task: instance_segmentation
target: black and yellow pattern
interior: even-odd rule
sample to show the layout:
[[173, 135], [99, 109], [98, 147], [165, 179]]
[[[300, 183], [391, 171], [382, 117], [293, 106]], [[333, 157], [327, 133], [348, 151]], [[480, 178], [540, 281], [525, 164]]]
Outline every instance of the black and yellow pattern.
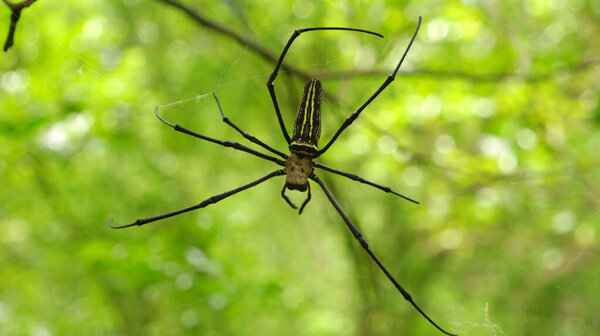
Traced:
[[321, 82], [317, 79], [312, 79], [306, 83], [301, 103], [299, 107], [294, 126], [293, 134], [289, 150], [303, 154], [315, 154], [318, 150], [318, 143], [321, 133], [321, 105], [322, 87]]

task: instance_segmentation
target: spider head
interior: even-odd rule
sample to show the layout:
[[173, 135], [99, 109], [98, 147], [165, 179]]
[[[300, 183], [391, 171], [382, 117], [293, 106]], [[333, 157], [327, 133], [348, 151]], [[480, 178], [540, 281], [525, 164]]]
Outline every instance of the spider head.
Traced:
[[308, 184], [308, 177], [312, 174], [314, 169], [313, 167], [314, 165], [311, 156], [307, 156], [293, 152], [288, 156], [285, 166], [286, 176], [286, 187], [291, 190], [306, 191]]

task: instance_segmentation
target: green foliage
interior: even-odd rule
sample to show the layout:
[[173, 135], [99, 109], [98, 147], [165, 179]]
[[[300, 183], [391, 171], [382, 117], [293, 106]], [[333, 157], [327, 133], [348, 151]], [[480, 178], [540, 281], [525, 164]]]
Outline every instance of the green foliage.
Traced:
[[[167, 119], [211, 137], [247, 143], [222, 121], [210, 92], [216, 91], [229, 118], [245, 130], [282, 151], [286, 149], [265, 84], [274, 65], [249, 46], [199, 24], [180, 11], [160, 1], [39, 1], [23, 11], [12, 48], [0, 58], [0, 335], [433, 335], [437, 332], [405, 302], [359, 246], [317, 186], [313, 184], [313, 199], [300, 217], [279, 196], [284, 179], [277, 178], [207, 208], [139, 228], [112, 230], [108, 225], [110, 218], [119, 224], [179, 209], [257, 178], [277, 168], [271, 163], [174, 132], [152, 115], [157, 104]], [[314, 26], [351, 26], [382, 32], [386, 39], [341, 32], [304, 33], [290, 50], [288, 65], [316, 74], [340, 69], [351, 75], [323, 78], [325, 90], [338, 101], [324, 100], [322, 146], [348, 114], [379, 86], [401, 56], [421, 14], [424, 25], [397, 79], [321, 158], [324, 163], [388, 186], [422, 202], [419, 206], [341, 177], [319, 172], [378, 255], [419, 304], [440, 326], [463, 335], [599, 335], [600, 150], [600, 4], [592, 0], [520, 1], [258, 1], [189, 2], [189, 6], [278, 56], [293, 29]], [[289, 130], [300, 98], [303, 80], [283, 72], [275, 84]], [[0, 28], [9, 27], [8, 8], [1, 7]], [[360, 74], [360, 70], [385, 70], [377, 75]], [[291, 193], [293, 200], [301, 201], [305, 194]]]

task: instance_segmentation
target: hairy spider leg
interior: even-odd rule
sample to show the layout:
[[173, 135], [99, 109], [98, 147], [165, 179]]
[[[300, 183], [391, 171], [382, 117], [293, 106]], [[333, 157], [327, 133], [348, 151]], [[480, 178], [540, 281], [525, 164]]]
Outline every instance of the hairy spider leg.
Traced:
[[228, 197], [259, 184], [275, 176], [286, 175], [283, 169], [272, 172], [258, 179], [234, 189], [228, 191], [211, 197], [195, 205], [172, 212], [157, 216], [137, 220], [130, 224], [119, 226], [112, 225], [112, 220], [110, 223], [111, 227], [118, 229], [134, 226], [139, 226], [181, 214], [187, 212], [206, 207], [207, 206], [218, 202]]
[[403, 195], [394, 191], [389, 187], [380, 185], [373, 182], [367, 180], [357, 175], [349, 173], [336, 169], [330, 167], [320, 163], [315, 163], [315, 168], [320, 168], [329, 172], [346, 177], [352, 180], [360, 182], [374, 187], [378, 189], [395, 195], [405, 199], [416, 204], [420, 204], [419, 202], [413, 199]]
[[315, 156], [315, 158], [318, 157], [327, 151], [330, 147], [337, 139], [341, 133], [357, 119], [360, 114], [382, 91], [394, 80], [396, 75], [398, 71], [413, 43], [416, 37], [420, 27], [422, 19], [420, 15], [417, 27], [403, 55], [401, 59], [394, 70], [391, 75], [389, 75], [380, 87], [368, 98], [366, 102], [362, 105], [345, 120], [338, 130], [327, 144], [321, 149], [318, 152]]
[[[285, 170], [281, 169], [270, 173], [254, 181], [224, 193], [213, 196], [196, 205], [184, 209], [157, 216], [143, 219], [139, 219], [130, 224], [119, 226], [112, 225], [112, 219], [109, 225], [114, 228], [124, 228], [134, 226], [138, 226], [170, 217], [183, 213], [205, 207], [215, 203], [236, 193], [240, 192], [265, 181], [275, 176], [285, 175]], [[158, 105], [155, 109], [155, 114], [157, 118], [174, 129], [176, 131], [226, 147], [242, 151], [275, 163], [281, 166], [286, 166], [283, 160], [261, 153], [236, 142], [218, 140], [192, 131], [170, 122], [161, 117], [158, 113]]]
[[360, 231], [356, 227], [351, 221], [337, 202], [334, 197], [325, 184], [314, 172], [310, 177], [313, 181], [317, 182], [323, 190], [330, 202], [334, 207], [342, 218], [353, 235], [359, 242], [361, 246], [370, 256], [407, 301], [409, 301], [417, 311], [439, 330], [444, 333], [451, 336], [456, 336], [456, 334], [449, 333], [437, 325], [414, 301], [411, 296], [396, 280], [378, 258], [370, 248]]
[[222, 117], [222, 121], [232, 127], [242, 135], [243, 137], [252, 142], [259, 145], [273, 153], [285, 159], [287, 158], [287, 155], [273, 148], [262, 141], [244, 131], [232, 122], [230, 120], [224, 113], [220, 103], [215, 92], [213, 90], [212, 94], [217, 103], [220, 112]]
[[267, 82], [267, 86], [274, 106], [281, 130], [288, 145], [292, 142], [286, 128], [280, 111], [274, 88], [274, 81], [278, 75], [279, 69], [282, 65], [283, 60], [293, 42], [301, 33], [310, 31], [323, 30], [336, 30], [351, 31], [375, 35], [379, 37], [383, 37], [382, 35], [371, 31], [360, 29], [340, 27], [312, 27], [314, 28], [296, 29], [287, 42], [282, 52], [276, 65]]
[[286, 166], [283, 160], [276, 158], [270, 156], [254, 150], [236, 142], [218, 140], [192, 131], [185, 128], [179, 125], [170, 122], [161, 117], [158, 113], [158, 105], [155, 109], [155, 114], [159, 120], [173, 128], [176, 131], [184, 133], [200, 139], [204, 140], [227, 147], [243, 151], [256, 156], [276, 163], [281, 166]]

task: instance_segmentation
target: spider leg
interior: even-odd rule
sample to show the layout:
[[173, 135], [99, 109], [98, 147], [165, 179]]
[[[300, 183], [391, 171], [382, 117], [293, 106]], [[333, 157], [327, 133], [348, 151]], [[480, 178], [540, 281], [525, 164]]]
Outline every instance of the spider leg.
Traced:
[[323, 164], [319, 163], [315, 163], [315, 167], [334, 173], [351, 179], [374, 187], [383, 191], [394, 194], [416, 204], [420, 204], [419, 202], [408, 197], [398, 193], [392, 190], [391, 188], [377, 184], [373, 182], [367, 180], [357, 175], [349, 173], [329, 167]]
[[278, 74], [279, 68], [282, 66], [283, 60], [293, 42], [301, 33], [310, 31], [321, 30], [339, 30], [360, 32], [375, 35], [380, 37], [384, 37], [377, 33], [366, 30], [352, 28], [336, 27], [314, 27], [312, 28], [298, 29], [294, 31], [284, 48], [275, 67], [268, 80], [267, 85], [275, 110], [281, 130], [287, 143], [290, 144], [291, 140], [284, 123], [277, 100], [273, 84]]
[[315, 158], [323, 154], [336, 140], [343, 131], [349, 126], [353, 123], [353, 122], [360, 114], [394, 79], [408, 52], [409, 51], [418, 32], [422, 21], [420, 15], [417, 27], [402, 57], [392, 74], [388, 76], [381, 86], [368, 98], [366, 102], [362, 105], [346, 119], [332, 138], [323, 148], [319, 150], [315, 156]]
[[294, 209], [297, 209], [297, 206], [291, 202], [291, 201], [285, 194], [285, 193], [287, 187], [285, 183], [282, 189], [281, 194], [281, 195], [284, 200]]
[[217, 103], [220, 112], [222, 117], [223, 122], [224, 122], [232, 127], [237, 131], [245, 138], [252, 142], [261, 146], [271, 152], [285, 159], [287, 158], [287, 155], [271, 147], [255, 137], [247, 133], [239, 128], [239, 127], [229, 120], [229, 118], [225, 116], [223, 110], [215, 92], [212, 93]]
[[369, 246], [359, 230], [354, 225], [342, 209], [324, 183], [316, 174], [312, 174], [309, 179], [311, 179], [319, 184], [323, 190], [330, 202], [334, 207], [342, 218], [354, 236], [360, 243], [363, 248], [370, 256], [407, 301], [409, 301], [417, 311], [439, 330], [447, 335], [456, 336], [455, 334], [451, 334], [440, 327], [421, 310], [414, 301], [411, 296], [396, 280], [371, 250]]
[[[285, 194], [285, 192], [287, 187], [284, 183], [281, 193], [282, 198], [294, 209], [298, 209], [298, 208]], [[300, 215], [307, 204], [311, 199], [311, 188], [309, 183], [307, 182], [308, 193], [307, 198], [302, 204], [299, 211]]]
[[254, 181], [223, 193], [211, 197], [196, 205], [161, 215], [137, 220], [130, 224], [119, 226], [112, 225], [112, 219], [110, 222], [110, 227], [117, 229], [148, 224], [148, 223], [160, 220], [205, 207], [218, 202], [228, 197], [259, 184], [275, 176], [285, 175], [285, 170], [276, 170]]
[[236, 142], [224, 141], [205, 136], [182, 127], [176, 124], [171, 123], [162, 118], [158, 113], [158, 105], [155, 109], [155, 114], [159, 120], [166, 124], [170, 126], [175, 130], [192, 136], [198, 138], [221, 145], [227, 147], [243, 151], [256, 156], [276, 163], [282, 166], [286, 166], [283, 160], [261, 153], [245, 146]]
[[302, 203], [301, 207], [300, 208], [299, 213], [300, 215], [307, 204], [311, 199], [311, 191], [310, 182], [309, 184], [307, 180], [307, 188], [308, 188], [307, 192], [308, 192], [306, 200]]

